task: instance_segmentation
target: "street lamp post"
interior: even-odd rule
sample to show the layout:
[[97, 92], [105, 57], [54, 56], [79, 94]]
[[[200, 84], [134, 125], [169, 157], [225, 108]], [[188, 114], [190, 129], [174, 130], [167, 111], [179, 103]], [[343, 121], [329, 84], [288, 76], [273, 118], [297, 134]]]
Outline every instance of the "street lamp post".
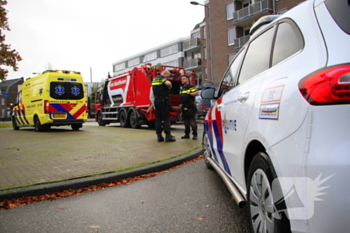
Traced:
[[212, 34], [211, 23], [210, 8], [210, 4], [208, 4], [208, 6], [197, 2], [195, 1], [191, 1], [190, 4], [195, 5], [199, 5], [203, 6], [208, 9], [209, 26], [209, 33], [210, 38], [209, 42], [210, 56], [210, 66], [211, 80], [214, 84], [214, 73], [213, 64], [212, 47]]

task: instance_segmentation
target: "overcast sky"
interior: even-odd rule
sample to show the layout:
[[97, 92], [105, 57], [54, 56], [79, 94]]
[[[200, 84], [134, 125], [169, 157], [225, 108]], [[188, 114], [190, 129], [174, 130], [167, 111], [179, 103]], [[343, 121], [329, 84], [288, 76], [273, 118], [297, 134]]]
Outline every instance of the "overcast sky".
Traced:
[[112, 73], [112, 63], [125, 58], [179, 38], [187, 37], [196, 24], [201, 22], [204, 17], [204, 7], [191, 5], [189, 0], [102, 0], [98, 1], [86, 0], [10, 0], [5, 7], [8, 11], [9, 24], [11, 31], [6, 31], [6, 44], [11, 44], [11, 48], [19, 52], [23, 59], [19, 64], [19, 70], [14, 73], [10, 67], [7, 79], [32, 77], [34, 72], [43, 72], [51, 65], [53, 69], [62, 69], [80, 71], [85, 81], [90, 81], [90, 66], [92, 70], [92, 81], [99, 81], [107, 77], [108, 72]]

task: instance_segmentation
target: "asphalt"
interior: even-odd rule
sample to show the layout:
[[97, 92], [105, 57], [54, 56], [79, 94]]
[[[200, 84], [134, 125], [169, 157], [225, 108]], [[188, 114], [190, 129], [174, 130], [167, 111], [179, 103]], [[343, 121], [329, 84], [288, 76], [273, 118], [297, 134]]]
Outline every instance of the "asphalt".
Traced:
[[197, 157], [203, 153], [201, 145], [201, 136], [204, 126], [199, 122], [198, 140], [186, 139], [181, 139], [184, 128], [182, 124], [173, 125], [171, 132], [176, 138], [176, 142], [157, 142], [154, 130], [143, 127], [139, 129], [121, 128], [117, 123], [106, 127], [98, 127], [96, 122], [89, 120], [80, 131], [73, 131], [68, 127], [53, 127], [50, 131], [37, 133], [31, 128], [24, 128], [16, 131], [11, 128], [0, 128], [0, 201], [29, 196], [36, 196], [71, 189], [75, 189], [126, 178], [165, 170]]

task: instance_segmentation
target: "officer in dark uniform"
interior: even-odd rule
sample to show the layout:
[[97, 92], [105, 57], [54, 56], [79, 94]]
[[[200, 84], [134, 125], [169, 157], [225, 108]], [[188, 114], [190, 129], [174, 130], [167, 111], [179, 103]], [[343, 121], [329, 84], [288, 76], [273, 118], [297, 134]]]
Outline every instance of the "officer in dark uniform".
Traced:
[[193, 140], [197, 140], [197, 124], [195, 118], [195, 114], [197, 113], [197, 109], [195, 103], [195, 96], [199, 96], [199, 93], [195, 86], [191, 85], [190, 82], [189, 76], [185, 75], [181, 76], [181, 81], [183, 86], [181, 91], [180, 92], [180, 99], [182, 106], [182, 117], [184, 122], [185, 128], [185, 135], [180, 138], [185, 139], [189, 139], [190, 137], [190, 128], [192, 128]]
[[154, 99], [154, 104], [156, 115], [155, 125], [158, 142], [164, 141], [164, 137], [162, 135], [162, 121], [164, 124], [164, 131], [166, 135], [165, 142], [174, 142], [176, 141], [175, 137], [170, 134], [170, 115], [169, 110], [170, 106], [169, 91], [172, 87], [171, 82], [167, 78], [171, 76], [169, 70], [164, 70], [160, 75], [153, 79], [152, 84], [152, 88]]

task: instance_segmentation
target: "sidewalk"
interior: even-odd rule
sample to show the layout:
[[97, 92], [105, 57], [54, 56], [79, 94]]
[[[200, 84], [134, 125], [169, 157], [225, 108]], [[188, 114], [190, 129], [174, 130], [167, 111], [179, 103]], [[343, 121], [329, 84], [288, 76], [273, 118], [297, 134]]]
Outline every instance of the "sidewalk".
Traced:
[[[201, 137], [197, 140], [182, 140], [183, 130], [183, 125], [176, 125], [172, 127], [172, 134], [177, 137], [174, 143], [157, 143], [155, 131], [147, 128], [135, 129], [122, 128], [116, 125], [106, 127], [90, 126], [97, 123], [88, 121], [80, 131], [73, 131], [68, 127], [53, 127], [51, 131], [43, 132], [36, 132], [30, 128], [24, 128], [16, 131], [11, 128], [0, 128], [0, 201], [24, 196], [41, 195], [47, 193], [82, 187], [152, 172], [164, 170], [196, 157], [202, 153], [201, 146]], [[199, 123], [199, 137], [203, 128]]]

